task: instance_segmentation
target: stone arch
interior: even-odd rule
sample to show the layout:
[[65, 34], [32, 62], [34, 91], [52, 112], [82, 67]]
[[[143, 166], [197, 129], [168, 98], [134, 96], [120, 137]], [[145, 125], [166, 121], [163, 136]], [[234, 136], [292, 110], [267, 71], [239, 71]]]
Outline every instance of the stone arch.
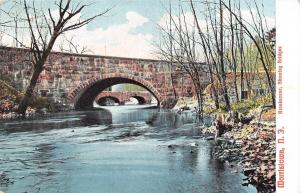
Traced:
[[133, 75], [122, 74], [118, 73], [114, 73], [112, 74], [106, 74], [100, 77], [92, 77], [90, 78], [86, 81], [81, 84], [76, 88], [69, 93], [68, 98], [69, 102], [74, 105], [73, 106], [76, 110], [80, 110], [89, 109], [93, 108], [93, 102], [97, 95], [107, 88], [112, 86], [116, 84], [125, 83], [135, 84], [140, 86], [144, 88], [150, 92], [157, 100], [158, 102], [158, 107], [162, 101], [163, 102], [164, 99], [154, 86], [149, 82], [143, 79]]
[[140, 105], [145, 104], [147, 103], [146, 99], [144, 97], [136, 95], [132, 95], [132, 96], [129, 97], [131, 98], [135, 98], [138, 102]]

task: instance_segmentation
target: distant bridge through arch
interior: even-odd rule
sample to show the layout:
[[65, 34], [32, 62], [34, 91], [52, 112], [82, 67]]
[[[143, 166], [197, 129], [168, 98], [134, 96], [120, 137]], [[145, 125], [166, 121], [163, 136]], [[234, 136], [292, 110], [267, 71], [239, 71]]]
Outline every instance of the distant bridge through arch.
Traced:
[[[179, 97], [188, 97], [193, 96], [195, 92], [191, 78], [184, 73], [179, 67], [171, 67], [170, 62], [161, 60], [142, 59], [91, 55], [76, 54], [56, 52], [52, 52], [48, 58], [43, 71], [40, 76], [35, 91], [36, 93], [44, 96], [51, 97], [56, 101], [63, 102], [77, 110], [93, 109], [93, 102], [97, 96], [107, 88], [120, 83], [127, 83], [139, 85], [149, 91], [157, 100], [160, 107], [165, 108], [172, 108]], [[24, 90], [28, 84], [30, 79], [31, 65], [28, 61], [30, 61], [32, 54], [29, 50], [25, 49], [5, 47], [0, 47], [0, 53], [1, 57], [0, 66], [1, 71], [13, 77], [18, 77]], [[200, 77], [204, 87], [208, 84], [207, 72], [202, 72]]]
[[108, 100], [112, 101], [116, 104], [120, 105], [120, 103], [121, 103], [119, 99], [113, 96], [105, 96], [101, 98], [100, 98], [97, 100], [95, 100], [96, 104], [102, 106], [107, 106], [107, 102]]
[[152, 98], [152, 94], [146, 91], [146, 92], [141, 91], [137, 92], [125, 92], [107, 91], [103, 91], [95, 98], [95, 102], [99, 104], [99, 105], [105, 103], [105, 99], [108, 98], [112, 100], [116, 103], [118, 103], [122, 105], [130, 101], [130, 98], [135, 98], [138, 102], [140, 104], [151, 104]]

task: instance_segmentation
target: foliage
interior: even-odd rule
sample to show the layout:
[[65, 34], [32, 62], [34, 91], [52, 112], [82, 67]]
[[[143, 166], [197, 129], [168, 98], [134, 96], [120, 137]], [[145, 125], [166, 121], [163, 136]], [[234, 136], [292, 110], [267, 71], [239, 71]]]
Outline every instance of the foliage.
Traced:
[[8, 83], [4, 80], [0, 80], [0, 98], [2, 98], [6, 96], [11, 96], [15, 98], [21, 95], [21, 94], [18, 90], [13, 87]]
[[4, 80], [0, 80], [0, 113], [6, 113], [14, 111], [16, 106], [17, 106], [17, 102], [16, 101], [21, 97], [21, 93]]
[[240, 112], [245, 114], [249, 112], [249, 110], [255, 108], [256, 106], [257, 108], [256, 103], [255, 101], [251, 99], [246, 99], [248, 100], [243, 100], [239, 102], [237, 102], [232, 104], [232, 110], [235, 111]]
[[[260, 106], [271, 105], [272, 101], [271, 95], [267, 95], [262, 97], [249, 99], [243, 100], [239, 102], [236, 102], [232, 103], [232, 110], [235, 111], [245, 114], [246, 114], [252, 109], [260, 107]], [[206, 108], [204, 108], [204, 112], [207, 113], [211, 114], [212, 113], [216, 113], [218, 114], [227, 112], [224, 104], [221, 104], [219, 109], [215, 109], [212, 105], [206, 105]], [[210, 99], [205, 102], [211, 104], [212, 102], [212, 100]]]
[[[0, 112], [15, 111], [14, 106], [19, 104], [24, 94], [20, 92], [4, 80], [0, 80]], [[29, 106], [37, 110], [38, 111], [40, 111], [44, 109], [48, 112], [56, 112], [60, 110], [61, 110], [61, 105], [60, 105], [56, 103], [52, 100], [46, 97], [32, 96], [29, 101]]]
[[8, 82], [6, 83], [11, 83], [13, 81], [11, 77], [11, 76], [1, 73], [3, 72], [1, 70], [0, 75], [0, 80], [3, 81]]
[[272, 103], [271, 95], [269, 95], [255, 99], [249, 99], [243, 100], [239, 102], [233, 103], [232, 106], [232, 110], [235, 111], [240, 112], [246, 114], [250, 111], [249, 110], [262, 106], [267, 105]]
[[256, 103], [260, 104], [259, 105], [259, 106], [264, 105], [271, 105], [272, 99], [271, 100], [271, 95], [270, 94], [263, 97], [259, 97], [261, 98], [256, 99]]
[[[258, 49], [253, 42], [251, 42], [247, 44], [246, 43], [243, 53], [244, 60], [248, 63], [247, 64], [243, 64], [246, 71], [250, 72], [254, 72], [259, 71], [257, 72], [262, 72], [264, 71], [263, 66], [263, 64], [259, 57], [259, 54]], [[275, 58], [272, 51], [272, 45], [269, 41], [264, 45], [262, 45], [262, 39], [257, 38], [257, 42], [258, 42], [260, 47], [266, 46], [267, 48], [264, 54], [267, 59], [266, 61], [269, 69], [267, 70], [271, 71], [275, 71]], [[232, 49], [227, 49], [226, 51], [226, 55], [227, 61], [229, 64], [230, 71], [231, 69], [232, 71], [234, 67], [232, 65], [234, 62], [233, 58], [231, 54]], [[236, 69], [237, 73], [241, 71], [241, 65], [244, 61], [241, 61], [241, 53], [235, 53], [235, 59], [237, 64]]]
[[213, 105], [209, 105], [205, 104], [205, 106], [203, 110], [203, 112], [207, 114], [211, 114], [215, 113], [218, 114], [222, 114], [226, 112], [225, 107], [225, 105], [220, 105], [219, 109], [216, 109]]
[[182, 97], [184, 98], [179, 98], [177, 101], [176, 106], [183, 106], [187, 105], [193, 108], [196, 107], [197, 107], [197, 103], [195, 98], [194, 98]]
[[124, 84], [122, 90], [122, 91], [131, 92], [140, 91], [144, 91], [146, 90], [142, 87], [137, 85], [131, 84]]
[[276, 115], [276, 111], [275, 109], [271, 109], [267, 111], [264, 111], [261, 116], [261, 120], [264, 121], [275, 121]]
[[37, 112], [57, 112], [61, 110], [61, 105], [57, 103], [51, 99], [46, 97], [32, 96], [29, 103], [29, 106], [37, 110]]

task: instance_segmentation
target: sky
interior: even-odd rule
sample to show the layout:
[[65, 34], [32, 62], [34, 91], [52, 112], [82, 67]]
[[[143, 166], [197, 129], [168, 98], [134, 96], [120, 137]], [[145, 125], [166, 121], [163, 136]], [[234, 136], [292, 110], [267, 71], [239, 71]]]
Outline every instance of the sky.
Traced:
[[[74, 2], [93, 3], [83, 11], [81, 15], [84, 17], [93, 15], [99, 13], [108, 8], [112, 8], [106, 15], [95, 19], [93, 22], [75, 31], [72, 31], [66, 34], [67, 38], [73, 37], [76, 44], [87, 47], [91, 50], [93, 54], [127, 57], [144, 58], [155, 58], [154, 53], [155, 48], [154, 43], [159, 41], [159, 29], [158, 24], [162, 24], [166, 14], [165, 7], [168, 6], [169, 0], [73, 0]], [[275, 22], [275, 0], [263, 0], [265, 5], [265, 14], [269, 19], [272, 26]], [[54, 0], [35, 0], [36, 4], [40, 4], [43, 7], [47, 7], [53, 4]], [[178, 2], [178, 0], [172, 0], [173, 5]], [[63, 41], [64, 36], [58, 41]], [[58, 43], [54, 49], [58, 49]], [[191, 10], [186, 10], [187, 14]]]

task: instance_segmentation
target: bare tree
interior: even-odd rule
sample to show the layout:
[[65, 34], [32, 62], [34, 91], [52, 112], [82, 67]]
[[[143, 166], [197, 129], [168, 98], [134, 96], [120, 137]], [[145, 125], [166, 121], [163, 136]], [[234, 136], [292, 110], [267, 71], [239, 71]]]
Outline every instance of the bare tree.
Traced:
[[227, 111], [231, 109], [230, 104], [228, 93], [228, 91], [226, 81], [225, 61], [224, 54], [224, 31], [223, 21], [224, 21], [223, 17], [223, 13], [222, 0], [219, 0], [220, 19], [220, 29], [219, 36], [220, 46], [218, 49], [219, 57], [220, 61], [221, 79], [222, 86], [224, 93], [224, 98], [226, 106], [226, 109]]
[[170, 0], [169, 2], [169, 35], [170, 33], [169, 39], [170, 43], [169, 41], [170, 47], [170, 64], [169, 62], [170, 66], [169, 65], [170, 70], [171, 82], [172, 86], [175, 99], [177, 99], [177, 93], [175, 88], [174, 77], [173, 70], [174, 66], [173, 61], [173, 42], [172, 37], [171, 37], [173, 33], [172, 30], [172, 19], [171, 21], [172, 15], [172, 5]]
[[199, 46], [197, 42], [196, 32], [196, 21], [192, 22], [194, 24], [188, 23], [186, 16], [180, 3], [179, 5], [179, 12], [176, 17], [175, 14], [171, 14], [171, 12], [169, 9], [169, 20], [166, 28], [160, 27], [164, 34], [164, 45], [160, 45], [160, 54], [164, 56], [168, 60], [172, 60], [172, 65], [174, 69], [180, 69], [189, 76], [193, 84], [194, 89], [195, 93], [198, 103], [199, 114], [202, 119], [203, 101], [203, 91], [205, 87], [205, 84], [202, 80], [203, 76], [203, 72], [206, 72], [206, 64], [200, 61], [198, 50]]
[[[261, 62], [265, 73], [267, 78], [267, 83], [271, 94], [273, 107], [275, 107], [276, 104], [275, 99], [275, 86], [274, 81], [271, 74], [272, 66], [274, 66], [275, 62], [275, 54], [271, 51], [272, 55], [271, 58], [268, 53], [271, 49], [266, 40], [266, 35], [264, 23], [264, 19], [263, 12], [260, 10], [256, 1], [253, 1], [255, 5], [256, 15], [258, 15], [258, 21], [255, 19], [254, 14], [251, 7], [250, 6], [248, 7], [251, 13], [253, 24], [250, 24], [250, 23], [245, 21], [235, 13], [233, 11], [229, 6], [224, 3], [223, 4], [223, 5], [233, 16], [240, 24], [243, 29], [248, 37], [252, 40], [257, 50], [259, 55], [259, 59]], [[244, 24], [248, 23], [248, 25]]]
[[33, 66], [33, 72], [28, 86], [18, 108], [18, 113], [22, 114], [24, 115], [28, 106], [29, 101], [32, 96], [38, 79], [40, 74], [44, 70], [44, 65], [58, 37], [67, 32], [73, 30], [75, 30], [83, 26], [88, 24], [96, 18], [103, 15], [109, 11], [108, 9], [101, 13], [85, 19], [80, 19], [74, 22], [71, 21], [82, 12], [88, 5], [86, 4], [72, 4], [72, 0], [60, 0], [54, 5], [58, 8], [59, 14], [57, 19], [52, 13], [50, 7], [47, 11], [41, 10], [37, 10], [34, 3], [30, 7], [25, 0], [23, 3], [27, 22], [31, 39], [31, 43], [30, 50], [33, 56], [32, 64]]
[[[259, 4], [258, 1], [243, 1], [239, 0], [235, 1], [231, 0], [204, 0], [196, 1], [190, 0], [188, 4], [192, 12], [194, 20], [194, 25], [191, 29], [187, 29], [192, 26], [185, 19], [185, 14], [180, 0], [179, 7], [180, 12], [177, 16], [169, 10], [168, 14], [170, 18], [168, 25], [169, 29], [162, 28], [163, 45], [160, 44], [160, 53], [167, 59], [174, 61], [174, 66], [179, 65], [184, 72], [189, 75], [193, 82], [196, 92], [200, 91], [197, 96], [200, 109], [203, 104], [201, 92], [203, 91], [202, 84], [200, 76], [201, 72], [207, 72], [209, 77], [211, 96], [214, 100], [216, 109], [224, 106], [226, 111], [231, 110], [231, 101], [230, 96], [234, 94], [236, 103], [247, 97], [251, 96], [253, 90], [253, 86], [257, 85], [257, 79], [259, 79], [261, 85], [267, 85], [269, 93], [271, 93], [273, 105], [274, 105], [274, 83], [272, 77], [272, 70], [274, 70], [275, 51], [274, 48], [274, 30], [268, 31], [266, 17], [264, 16], [263, 3]], [[245, 19], [241, 9], [241, 5], [248, 6], [252, 19], [252, 21]], [[260, 68], [262, 66], [266, 75], [262, 77]], [[206, 67], [199, 65], [205, 63]], [[199, 55], [204, 56], [199, 59]], [[193, 30], [198, 32], [196, 35]]]
[[[198, 23], [198, 31], [200, 38], [202, 41], [202, 45], [205, 57], [209, 66], [211, 89], [213, 93], [215, 101], [215, 106], [219, 109], [219, 103], [217, 93], [215, 86], [217, 86], [223, 91], [218, 93], [218, 95], [222, 94], [222, 96], [225, 102], [225, 107], [227, 111], [231, 109], [229, 97], [228, 92], [228, 88], [226, 79], [227, 79], [226, 61], [225, 52], [226, 48], [225, 47], [225, 40], [224, 36], [225, 34], [224, 30], [225, 28], [224, 24], [223, 11], [220, 1], [214, 2], [203, 1], [203, 3], [206, 7], [206, 34], [204, 34]], [[191, 8], [193, 12], [194, 17], [198, 18], [195, 10], [193, 1], [190, 1]], [[218, 10], [219, 16], [215, 14]], [[214, 80], [214, 77], [216, 77], [217, 81]], [[198, 21], [198, 19], [195, 20]]]
[[195, 9], [194, 4], [192, 0], [190, 0], [190, 4], [194, 18], [195, 18], [196, 27], [198, 31], [199, 36], [201, 41], [201, 46], [202, 46], [205, 57], [205, 62], [207, 65], [208, 69], [211, 88], [212, 94], [213, 96], [216, 109], [219, 109], [219, 100], [216, 89], [215, 88], [215, 83], [214, 76], [213, 72], [212, 65], [211, 57], [209, 49], [210, 49], [209, 44], [207, 40], [207, 38], [204, 33], [200, 26], [197, 14]]
[[64, 36], [62, 41], [60, 45], [59, 46], [60, 51], [62, 52], [66, 52], [79, 54], [83, 54], [94, 53], [92, 50], [88, 49], [88, 47], [83, 45], [83, 46], [76, 43], [75, 36], [70, 37], [66, 36]]

